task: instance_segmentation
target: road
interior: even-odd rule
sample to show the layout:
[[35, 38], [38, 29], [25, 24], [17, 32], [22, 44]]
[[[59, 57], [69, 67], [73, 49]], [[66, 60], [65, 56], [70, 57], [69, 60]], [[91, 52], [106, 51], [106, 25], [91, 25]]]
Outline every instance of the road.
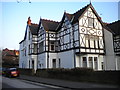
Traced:
[[49, 85], [39, 83], [28, 81], [15, 78], [12, 78], [2, 77], [2, 86], [3, 90], [6, 88], [6, 89], [13, 88], [13, 89], [16, 88], [18, 90], [29, 89], [33, 89], [31, 90], [36, 89], [41, 89], [39, 90], [43, 89], [47, 90], [45, 89], [49, 90], [53, 90], [56, 89], [54, 90], [58, 89], [57, 90], [61, 89], [64, 90], [60, 87]]

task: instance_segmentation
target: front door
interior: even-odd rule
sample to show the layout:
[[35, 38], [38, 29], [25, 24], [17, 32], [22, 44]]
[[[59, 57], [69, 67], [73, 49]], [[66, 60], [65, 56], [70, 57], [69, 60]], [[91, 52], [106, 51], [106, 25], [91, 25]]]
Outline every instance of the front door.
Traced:
[[53, 68], [56, 68], [56, 59], [54, 59], [52, 60], [53, 66]]
[[34, 60], [32, 60], [32, 69], [34, 69]]

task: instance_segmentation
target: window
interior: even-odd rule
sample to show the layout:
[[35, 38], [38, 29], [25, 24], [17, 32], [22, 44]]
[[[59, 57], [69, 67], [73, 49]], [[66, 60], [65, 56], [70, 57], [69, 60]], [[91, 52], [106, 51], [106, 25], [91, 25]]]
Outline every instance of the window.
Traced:
[[94, 27], [94, 19], [89, 17], [88, 20], [88, 26], [90, 27]]
[[98, 48], [98, 37], [96, 35], [95, 40], [95, 48]]
[[55, 41], [50, 41], [50, 49], [51, 51], [55, 51]]
[[96, 71], [98, 69], [97, 58], [98, 57], [94, 57], [94, 65]]
[[34, 53], [37, 53], [37, 44], [34, 44]]
[[44, 49], [43, 44], [43, 42], [39, 43], [39, 53], [43, 52], [43, 47]]
[[30, 68], [30, 59], [29, 61], [29, 70]]
[[30, 44], [29, 46], [29, 55], [30, 53]]
[[98, 48], [98, 41], [99, 41], [97, 36], [87, 35], [85, 35], [85, 43], [86, 47], [89, 47], [89, 43], [90, 44], [90, 48]]
[[92, 62], [93, 57], [89, 57], [89, 67], [92, 68], [93, 68], [93, 60]]
[[25, 49], [25, 57], [26, 55], [26, 47]]
[[56, 51], [58, 51], [60, 50], [60, 40], [59, 40], [57, 41], [56, 42], [56, 49], [55, 47]]
[[90, 36], [90, 48], [94, 48], [94, 36]]
[[85, 57], [83, 57], [83, 67], [87, 67], [87, 58]]
[[29, 32], [29, 41], [30, 39], [30, 30]]
[[33, 37], [32, 39], [33, 41], [37, 41], [37, 37]]
[[85, 37], [85, 43], [86, 47], [89, 47], [89, 38], [87, 34]]
[[75, 30], [78, 30], [78, 26], [77, 23], [74, 27]]
[[32, 68], [34, 68], [34, 58], [32, 61]]

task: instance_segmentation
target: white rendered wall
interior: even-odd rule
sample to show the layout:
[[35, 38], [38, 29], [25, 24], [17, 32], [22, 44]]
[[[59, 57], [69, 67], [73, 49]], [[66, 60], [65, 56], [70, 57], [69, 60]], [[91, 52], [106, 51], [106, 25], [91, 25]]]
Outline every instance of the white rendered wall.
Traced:
[[28, 54], [29, 54], [29, 48], [30, 42], [29, 37], [29, 33], [30, 29], [29, 31], [29, 25], [27, 29], [26, 42], [25, 46], [26, 48], [26, 58], [25, 62], [26, 66], [25, 68], [29, 68], [29, 60], [30, 58]]
[[106, 52], [105, 59], [104, 63], [105, 61], [105, 70], [115, 70], [116, 68], [116, 66], [115, 61], [116, 63], [114, 53], [113, 41], [113, 38], [112, 33], [105, 29], [104, 28], [104, 32], [105, 46], [105, 50]]
[[116, 70], [120, 70], [120, 56], [115, 56], [116, 64]]
[[61, 63], [61, 68], [74, 68], [74, 55], [73, 50], [69, 50], [71, 51], [60, 52], [58, 55], [59, 59], [60, 57]]
[[[104, 62], [104, 56], [103, 55], [99, 55], [98, 58], [98, 70], [102, 70], [102, 62]], [[103, 69], [104, 71], [104, 66]]]
[[39, 54], [38, 57], [38, 68], [47, 68], [47, 53], [41, 53], [43, 54]]
[[76, 67], [81, 67], [80, 55], [75, 55], [76, 59]]

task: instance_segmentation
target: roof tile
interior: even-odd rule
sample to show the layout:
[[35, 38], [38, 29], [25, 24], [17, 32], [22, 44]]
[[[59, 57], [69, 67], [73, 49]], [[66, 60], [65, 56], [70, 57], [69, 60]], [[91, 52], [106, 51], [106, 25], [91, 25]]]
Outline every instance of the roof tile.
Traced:
[[54, 21], [45, 19], [41, 19], [42, 21], [43, 27], [44, 25], [45, 30], [54, 31], [55, 31], [59, 23], [59, 22]]
[[119, 20], [117, 21], [116, 21], [107, 25], [115, 34], [116, 35], [120, 35], [120, 20]]

